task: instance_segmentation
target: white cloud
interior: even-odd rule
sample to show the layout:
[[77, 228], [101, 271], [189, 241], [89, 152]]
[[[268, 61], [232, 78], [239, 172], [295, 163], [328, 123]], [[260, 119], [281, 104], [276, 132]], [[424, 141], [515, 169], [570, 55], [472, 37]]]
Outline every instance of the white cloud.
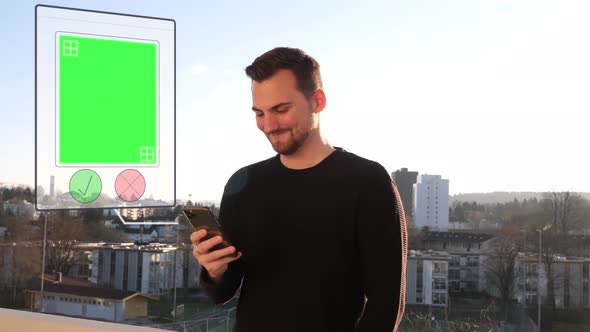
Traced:
[[191, 73], [195, 75], [198, 75], [203, 73], [207, 71], [208, 69], [209, 68], [205, 65], [203, 64], [192, 64], [191, 67]]

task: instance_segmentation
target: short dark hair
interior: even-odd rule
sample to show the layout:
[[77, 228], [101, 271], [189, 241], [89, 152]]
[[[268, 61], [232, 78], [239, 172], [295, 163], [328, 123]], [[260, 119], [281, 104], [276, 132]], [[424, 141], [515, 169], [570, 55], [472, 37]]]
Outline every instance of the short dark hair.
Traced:
[[284, 69], [290, 70], [296, 76], [298, 90], [304, 94], [307, 98], [311, 97], [317, 89], [324, 88], [321, 79], [319, 63], [312, 57], [299, 48], [278, 47], [266, 52], [255, 59], [254, 62], [245, 69], [247, 75], [256, 82], [260, 82], [270, 78], [279, 70]]

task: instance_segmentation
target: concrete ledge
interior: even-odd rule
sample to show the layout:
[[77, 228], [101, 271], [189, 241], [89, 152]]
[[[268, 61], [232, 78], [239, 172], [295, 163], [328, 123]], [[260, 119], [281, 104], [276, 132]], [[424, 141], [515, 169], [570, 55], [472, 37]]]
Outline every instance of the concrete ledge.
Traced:
[[121, 331], [143, 332], [156, 331], [165, 331], [165, 330], [121, 324], [67, 317], [16, 310], [0, 308], [0, 330], [5, 331], [30, 331], [53, 332], [88, 332]]

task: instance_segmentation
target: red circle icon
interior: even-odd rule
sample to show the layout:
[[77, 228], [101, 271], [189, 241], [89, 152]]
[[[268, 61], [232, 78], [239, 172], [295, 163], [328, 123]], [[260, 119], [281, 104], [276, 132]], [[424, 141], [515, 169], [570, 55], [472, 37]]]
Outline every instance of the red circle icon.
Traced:
[[136, 170], [132, 169], [127, 169], [120, 173], [117, 177], [115, 183], [115, 189], [118, 196], [123, 200], [127, 202], [133, 202], [138, 200], [141, 198], [145, 191], [146, 184], [144, 176]]

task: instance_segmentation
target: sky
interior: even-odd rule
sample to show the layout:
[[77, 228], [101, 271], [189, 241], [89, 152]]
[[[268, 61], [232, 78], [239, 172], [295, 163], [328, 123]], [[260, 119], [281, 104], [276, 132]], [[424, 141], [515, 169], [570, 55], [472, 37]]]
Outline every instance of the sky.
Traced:
[[[590, 44], [587, 37], [590, 27], [590, 3], [583, 1], [305, 1], [291, 2], [265, 1], [49, 1], [44, 4], [175, 19], [177, 31], [177, 109], [177, 199], [218, 200], [229, 177], [241, 167], [276, 155], [265, 136], [256, 128], [250, 93], [250, 82], [243, 71], [257, 56], [276, 46], [300, 47], [319, 61], [328, 105], [321, 115], [321, 125], [331, 144], [380, 163], [390, 172], [405, 167], [423, 174], [437, 174], [449, 180], [450, 194], [501, 191], [540, 191], [563, 190], [590, 192], [588, 139], [590, 99]], [[34, 185], [34, 7], [39, 1], [1, 1], [0, 36], [4, 42], [0, 64], [0, 183]]]

